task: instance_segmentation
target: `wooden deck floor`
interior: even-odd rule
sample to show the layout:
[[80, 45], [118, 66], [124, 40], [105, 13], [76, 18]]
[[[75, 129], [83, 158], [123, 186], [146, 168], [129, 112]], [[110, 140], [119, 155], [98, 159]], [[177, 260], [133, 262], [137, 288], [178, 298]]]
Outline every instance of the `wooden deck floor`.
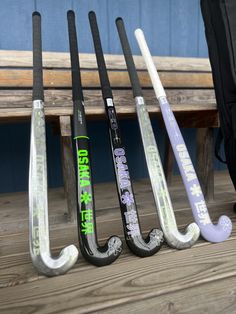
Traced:
[[[109, 266], [99, 268], [89, 265], [80, 255], [76, 266], [65, 275], [52, 278], [47, 278], [38, 274], [33, 267], [29, 256], [28, 241], [28, 218], [27, 197], [26, 193], [21, 193], [0, 195], [0, 314], [59, 313], [171, 313], [211, 313], [236, 313], [236, 215], [233, 210], [233, 205], [236, 200], [236, 194], [226, 172], [216, 173], [215, 180], [215, 200], [207, 205], [214, 221], [223, 213], [228, 215], [232, 218], [234, 226], [233, 233], [230, 239], [223, 243], [217, 244], [211, 244], [200, 239], [196, 245], [190, 249], [178, 251], [165, 246], [154, 256], [142, 259], [132, 255], [124, 245], [124, 252], [116, 262]], [[98, 232], [101, 243], [112, 234], [116, 234], [122, 237], [122, 228], [118, 203], [114, 184], [98, 184], [95, 189], [97, 213]], [[56, 254], [63, 246], [73, 243], [77, 245], [77, 232], [76, 225], [66, 222], [66, 205], [62, 188], [49, 191], [50, 233], [52, 251]], [[151, 228], [159, 226], [149, 182], [144, 179], [134, 184], [143, 233], [146, 234]], [[170, 190], [178, 225], [182, 229], [189, 223], [193, 221], [187, 198], [179, 178], [174, 178], [173, 185]]]

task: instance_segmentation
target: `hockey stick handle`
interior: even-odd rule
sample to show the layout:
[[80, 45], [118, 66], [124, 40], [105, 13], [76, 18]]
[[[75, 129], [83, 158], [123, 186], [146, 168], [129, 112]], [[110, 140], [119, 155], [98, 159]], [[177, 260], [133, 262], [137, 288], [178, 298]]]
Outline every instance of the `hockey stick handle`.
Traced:
[[39, 12], [35, 11], [32, 15], [33, 23], [33, 100], [44, 100], [43, 81], [42, 60], [42, 49], [41, 28], [41, 16]]
[[75, 15], [73, 11], [69, 10], [67, 13], [68, 26], [69, 38], [70, 50], [70, 54], [72, 73], [72, 93], [73, 101], [79, 100], [83, 101], [84, 100], [83, 96], [80, 71], [80, 67], [78, 55], [78, 50], [77, 35], [75, 23]]
[[120, 39], [123, 51], [127, 66], [131, 83], [132, 85], [134, 99], [136, 97], [143, 96], [143, 95], [136, 69], [131, 50], [128, 40], [123, 20], [120, 17], [116, 19], [116, 24]]
[[135, 35], [140, 48], [142, 54], [149, 72], [153, 87], [155, 91], [156, 95], [158, 99], [161, 97], [166, 97], [166, 94], [163, 87], [159, 76], [156, 68], [153, 61], [142, 30], [140, 29], [136, 29], [135, 31]]
[[99, 70], [99, 74], [101, 83], [102, 93], [104, 99], [110, 98], [114, 98], [113, 97], [109, 80], [106, 67], [105, 61], [101, 44], [100, 36], [95, 13], [93, 11], [89, 11], [89, 18], [92, 35], [93, 39], [96, 56]]

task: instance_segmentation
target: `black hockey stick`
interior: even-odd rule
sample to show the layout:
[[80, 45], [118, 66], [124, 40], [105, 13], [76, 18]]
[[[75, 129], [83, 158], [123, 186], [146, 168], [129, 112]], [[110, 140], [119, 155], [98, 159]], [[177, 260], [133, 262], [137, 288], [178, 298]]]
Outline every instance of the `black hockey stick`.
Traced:
[[134, 96], [143, 145], [148, 169], [157, 210], [164, 235], [166, 240], [170, 246], [180, 249], [187, 248], [194, 244], [198, 239], [200, 232], [198, 226], [194, 223], [188, 226], [186, 234], [182, 234], [178, 230], [172, 205], [160, 157], [148, 112], [146, 106], [133, 58], [130, 46], [128, 40], [123, 20], [120, 18], [116, 18], [116, 23], [122, 47], [128, 70]]
[[29, 232], [30, 254], [34, 265], [38, 271], [48, 276], [60, 275], [66, 272], [74, 265], [77, 260], [78, 254], [77, 248], [73, 245], [68, 246], [62, 250], [58, 258], [52, 258], [50, 250], [48, 215], [47, 177], [46, 139], [45, 128], [44, 101], [43, 81], [42, 60], [41, 25], [41, 17], [38, 12], [34, 12], [32, 17], [33, 23], [33, 98], [31, 122], [30, 149], [29, 186]]
[[95, 13], [91, 11], [89, 14], [90, 25], [94, 43], [95, 50], [98, 66], [99, 74], [104, 102], [109, 123], [109, 128], [110, 142], [116, 178], [117, 187], [125, 236], [127, 244], [131, 251], [138, 256], [143, 257], [152, 255], [159, 250], [163, 242], [163, 234], [159, 229], [154, 229], [149, 233], [148, 237], [144, 240], [141, 234], [138, 213], [136, 207], [134, 195], [129, 173], [127, 161], [123, 144], [122, 144], [120, 132], [115, 109], [113, 101], [113, 97], [108, 76], [103, 53]]
[[96, 221], [92, 180], [90, 159], [89, 138], [87, 134], [84, 104], [84, 100], [81, 82], [80, 68], [78, 52], [78, 48], [75, 21], [75, 13], [71, 10], [67, 12], [71, 63], [72, 84], [73, 106], [73, 141], [75, 160], [77, 195], [77, 210], [78, 230], [81, 252], [86, 260], [97, 266], [102, 266], [110, 264], [116, 260], [122, 251], [122, 241], [116, 236], [111, 236], [104, 246], [100, 247], [97, 240]]

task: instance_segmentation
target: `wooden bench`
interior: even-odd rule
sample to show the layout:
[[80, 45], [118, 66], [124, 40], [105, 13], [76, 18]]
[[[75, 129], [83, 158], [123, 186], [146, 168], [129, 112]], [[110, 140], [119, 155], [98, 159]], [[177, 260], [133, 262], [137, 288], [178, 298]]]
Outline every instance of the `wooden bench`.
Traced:
[[[154, 57], [158, 69], [169, 100], [180, 127], [191, 128], [197, 128], [197, 171], [207, 200], [213, 200], [213, 128], [220, 127], [213, 89], [210, 65], [207, 59], [162, 57]], [[72, 114], [71, 85], [70, 62], [69, 53], [58, 53], [44, 52], [43, 57], [44, 71], [45, 109], [46, 119], [59, 125], [62, 145], [62, 160], [65, 192], [67, 196], [69, 216], [72, 221], [76, 220], [75, 201], [75, 178], [73, 168], [73, 162], [71, 146], [71, 131], [70, 118]], [[0, 122], [12, 122], [29, 120], [31, 115], [32, 62], [32, 53], [24, 51], [2, 51], [0, 53]], [[115, 55], [106, 55], [106, 61], [113, 90], [117, 113], [120, 118], [137, 118], [129, 80], [123, 56]], [[106, 117], [101, 95], [96, 60], [94, 54], [81, 54], [82, 80], [85, 98], [85, 108], [88, 119], [98, 119]], [[135, 60], [149, 112], [152, 116], [156, 116], [162, 121], [160, 111], [142, 57], [136, 55]], [[166, 141], [165, 160], [164, 166], [168, 182], [170, 183], [173, 164], [173, 158], [168, 140]]]

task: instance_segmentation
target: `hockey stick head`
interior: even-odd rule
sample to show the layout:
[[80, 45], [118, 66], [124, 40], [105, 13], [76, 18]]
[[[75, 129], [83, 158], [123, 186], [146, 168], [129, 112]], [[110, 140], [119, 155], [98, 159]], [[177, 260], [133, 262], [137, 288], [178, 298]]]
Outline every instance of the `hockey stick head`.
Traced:
[[217, 224], [214, 224], [211, 222], [205, 225], [200, 222], [199, 221], [199, 226], [201, 231], [201, 235], [208, 241], [214, 243], [222, 242], [228, 239], [230, 236], [232, 232], [232, 222], [228, 216], [224, 215], [222, 215], [219, 219]]
[[140, 236], [135, 236], [131, 238], [130, 238], [126, 241], [128, 246], [134, 254], [140, 257], [146, 257], [151, 256], [158, 252], [163, 244], [164, 242], [164, 238], [163, 233], [161, 230], [157, 229], [152, 229], [149, 233], [145, 240], [140, 233]]

